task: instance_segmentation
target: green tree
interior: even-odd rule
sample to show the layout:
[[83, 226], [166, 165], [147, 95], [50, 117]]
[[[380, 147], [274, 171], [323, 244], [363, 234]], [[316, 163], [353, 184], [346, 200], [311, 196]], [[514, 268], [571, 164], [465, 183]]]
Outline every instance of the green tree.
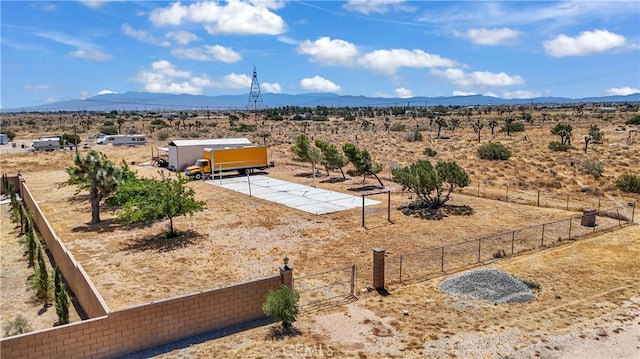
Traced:
[[36, 298], [40, 301], [42, 301], [44, 305], [48, 305], [50, 298], [50, 287], [49, 276], [44, 259], [42, 247], [38, 245], [37, 255], [37, 259], [38, 267], [34, 269], [35, 272], [33, 278], [34, 284], [36, 291]]
[[270, 289], [264, 302], [262, 305], [262, 309], [265, 314], [266, 315], [281, 323], [284, 329], [289, 329], [296, 320], [297, 319], [298, 309], [297, 304], [299, 300], [299, 293], [285, 285], [281, 285], [281, 287], [276, 290]]
[[327, 175], [329, 175], [329, 171], [339, 169], [342, 175], [342, 179], [346, 179], [343, 169], [349, 162], [347, 158], [339, 151], [335, 145], [328, 142], [323, 141], [319, 139], [315, 139], [315, 145], [320, 149], [323, 158], [321, 162], [324, 166], [327, 172]]
[[64, 283], [60, 283], [60, 290], [56, 293], [55, 298], [55, 305], [56, 313], [58, 317], [58, 324], [65, 324], [69, 323], [69, 297]]
[[91, 151], [83, 157], [79, 154], [75, 154], [74, 159], [75, 166], [65, 169], [70, 178], [65, 182], [60, 183], [60, 185], [73, 185], [77, 186], [77, 190], [76, 194], [83, 190], [88, 190], [90, 195], [92, 218], [90, 224], [95, 224], [101, 222], [100, 215], [100, 202], [116, 191], [118, 186], [128, 177], [132, 175], [126, 164], [122, 167], [116, 165], [108, 159], [105, 154], [94, 151]]
[[315, 188], [316, 164], [321, 162], [323, 160], [322, 153], [319, 149], [311, 146], [309, 138], [306, 134], [302, 133], [296, 139], [296, 144], [290, 148], [294, 155], [293, 160], [300, 162], [308, 162], [312, 164], [313, 184]]
[[447, 120], [439, 116], [437, 118], [436, 116], [435, 122], [437, 126], [437, 136], [438, 140], [440, 138], [441, 130], [442, 128], [446, 128], [448, 125]]
[[480, 119], [477, 119], [476, 122], [472, 123], [472, 127], [475, 133], [477, 133], [478, 137], [478, 143], [482, 142], [481, 141], [481, 131], [484, 126]]
[[490, 127], [491, 131], [492, 138], [494, 136], [494, 132], [495, 128], [500, 124], [494, 119], [493, 119], [488, 122], [488, 126]]
[[381, 186], [385, 186], [376, 174], [382, 171], [382, 165], [373, 162], [369, 153], [366, 149], [358, 149], [354, 144], [346, 143], [342, 147], [343, 151], [349, 160], [353, 165], [355, 169], [346, 172], [351, 176], [363, 176], [363, 182], [365, 181], [367, 175], [372, 175], [377, 179]]
[[450, 199], [450, 195], [456, 187], [462, 188], [468, 186], [470, 182], [468, 174], [456, 162], [438, 162], [435, 167], [428, 160], [421, 160], [406, 167], [392, 169], [393, 180], [402, 185], [403, 189], [408, 189], [415, 193], [417, 197], [416, 203], [418, 207], [428, 207], [437, 208], [445, 204]]
[[13, 131], [9, 130], [4, 130], [2, 133], [6, 134], [8, 138], [9, 142], [11, 142], [15, 139], [16, 135], [17, 134]]
[[168, 231], [166, 233], [166, 238], [172, 238], [178, 235], [174, 227], [174, 218], [179, 216], [190, 215], [205, 208], [205, 202], [195, 200], [195, 191], [191, 188], [186, 187], [189, 179], [179, 174], [177, 178], [166, 177], [163, 171], [159, 171], [160, 179], [152, 178], [129, 178], [121, 185], [117, 194], [108, 202], [121, 205], [121, 211], [118, 217], [127, 224], [148, 223], [159, 220], [169, 219]]
[[559, 123], [551, 130], [551, 134], [560, 136], [562, 145], [563, 144], [571, 144], [571, 140], [572, 126], [569, 124]]

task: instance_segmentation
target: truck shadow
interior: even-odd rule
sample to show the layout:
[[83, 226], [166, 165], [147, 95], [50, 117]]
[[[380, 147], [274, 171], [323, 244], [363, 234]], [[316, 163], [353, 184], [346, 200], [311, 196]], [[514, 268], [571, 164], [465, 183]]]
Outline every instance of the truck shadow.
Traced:
[[176, 237], [168, 238], [164, 232], [156, 235], [132, 240], [121, 250], [128, 252], [141, 251], [167, 252], [186, 247], [197, 242], [200, 239], [204, 238], [205, 236], [193, 230], [187, 230], [189, 231], [180, 232]]

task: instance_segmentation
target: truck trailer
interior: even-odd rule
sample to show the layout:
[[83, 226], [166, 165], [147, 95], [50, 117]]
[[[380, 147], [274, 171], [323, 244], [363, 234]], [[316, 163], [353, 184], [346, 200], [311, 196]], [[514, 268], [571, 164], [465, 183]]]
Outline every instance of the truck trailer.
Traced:
[[215, 173], [219, 173], [229, 171], [237, 171], [241, 174], [246, 174], [255, 169], [264, 170], [273, 166], [273, 163], [269, 163], [267, 157], [267, 150], [266, 146], [247, 146], [245, 147], [216, 149], [218, 148], [205, 148], [203, 152], [203, 158], [197, 160], [193, 165], [186, 168], [185, 175], [199, 180], [203, 178], [212, 177]]

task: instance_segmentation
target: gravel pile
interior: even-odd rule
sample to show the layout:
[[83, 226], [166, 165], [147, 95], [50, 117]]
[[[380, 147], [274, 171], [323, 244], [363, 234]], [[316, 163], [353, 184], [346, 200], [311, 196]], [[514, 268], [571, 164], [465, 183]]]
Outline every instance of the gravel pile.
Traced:
[[479, 269], [449, 278], [440, 283], [439, 290], [455, 295], [472, 297], [495, 303], [524, 302], [535, 299], [534, 293], [520, 280], [507, 273], [497, 269]]

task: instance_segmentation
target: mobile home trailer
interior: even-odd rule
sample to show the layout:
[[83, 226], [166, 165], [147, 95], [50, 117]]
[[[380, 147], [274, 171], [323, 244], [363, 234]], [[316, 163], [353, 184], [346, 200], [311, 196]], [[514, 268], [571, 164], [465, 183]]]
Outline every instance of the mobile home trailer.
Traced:
[[99, 138], [96, 142], [96, 144], [101, 144], [106, 145], [110, 144], [114, 146], [131, 146], [146, 145], [146, 139], [145, 135], [139, 134], [133, 135], [109, 135]]
[[34, 140], [32, 144], [32, 151], [37, 152], [58, 150], [62, 149], [59, 138], [44, 138], [42, 139]]

